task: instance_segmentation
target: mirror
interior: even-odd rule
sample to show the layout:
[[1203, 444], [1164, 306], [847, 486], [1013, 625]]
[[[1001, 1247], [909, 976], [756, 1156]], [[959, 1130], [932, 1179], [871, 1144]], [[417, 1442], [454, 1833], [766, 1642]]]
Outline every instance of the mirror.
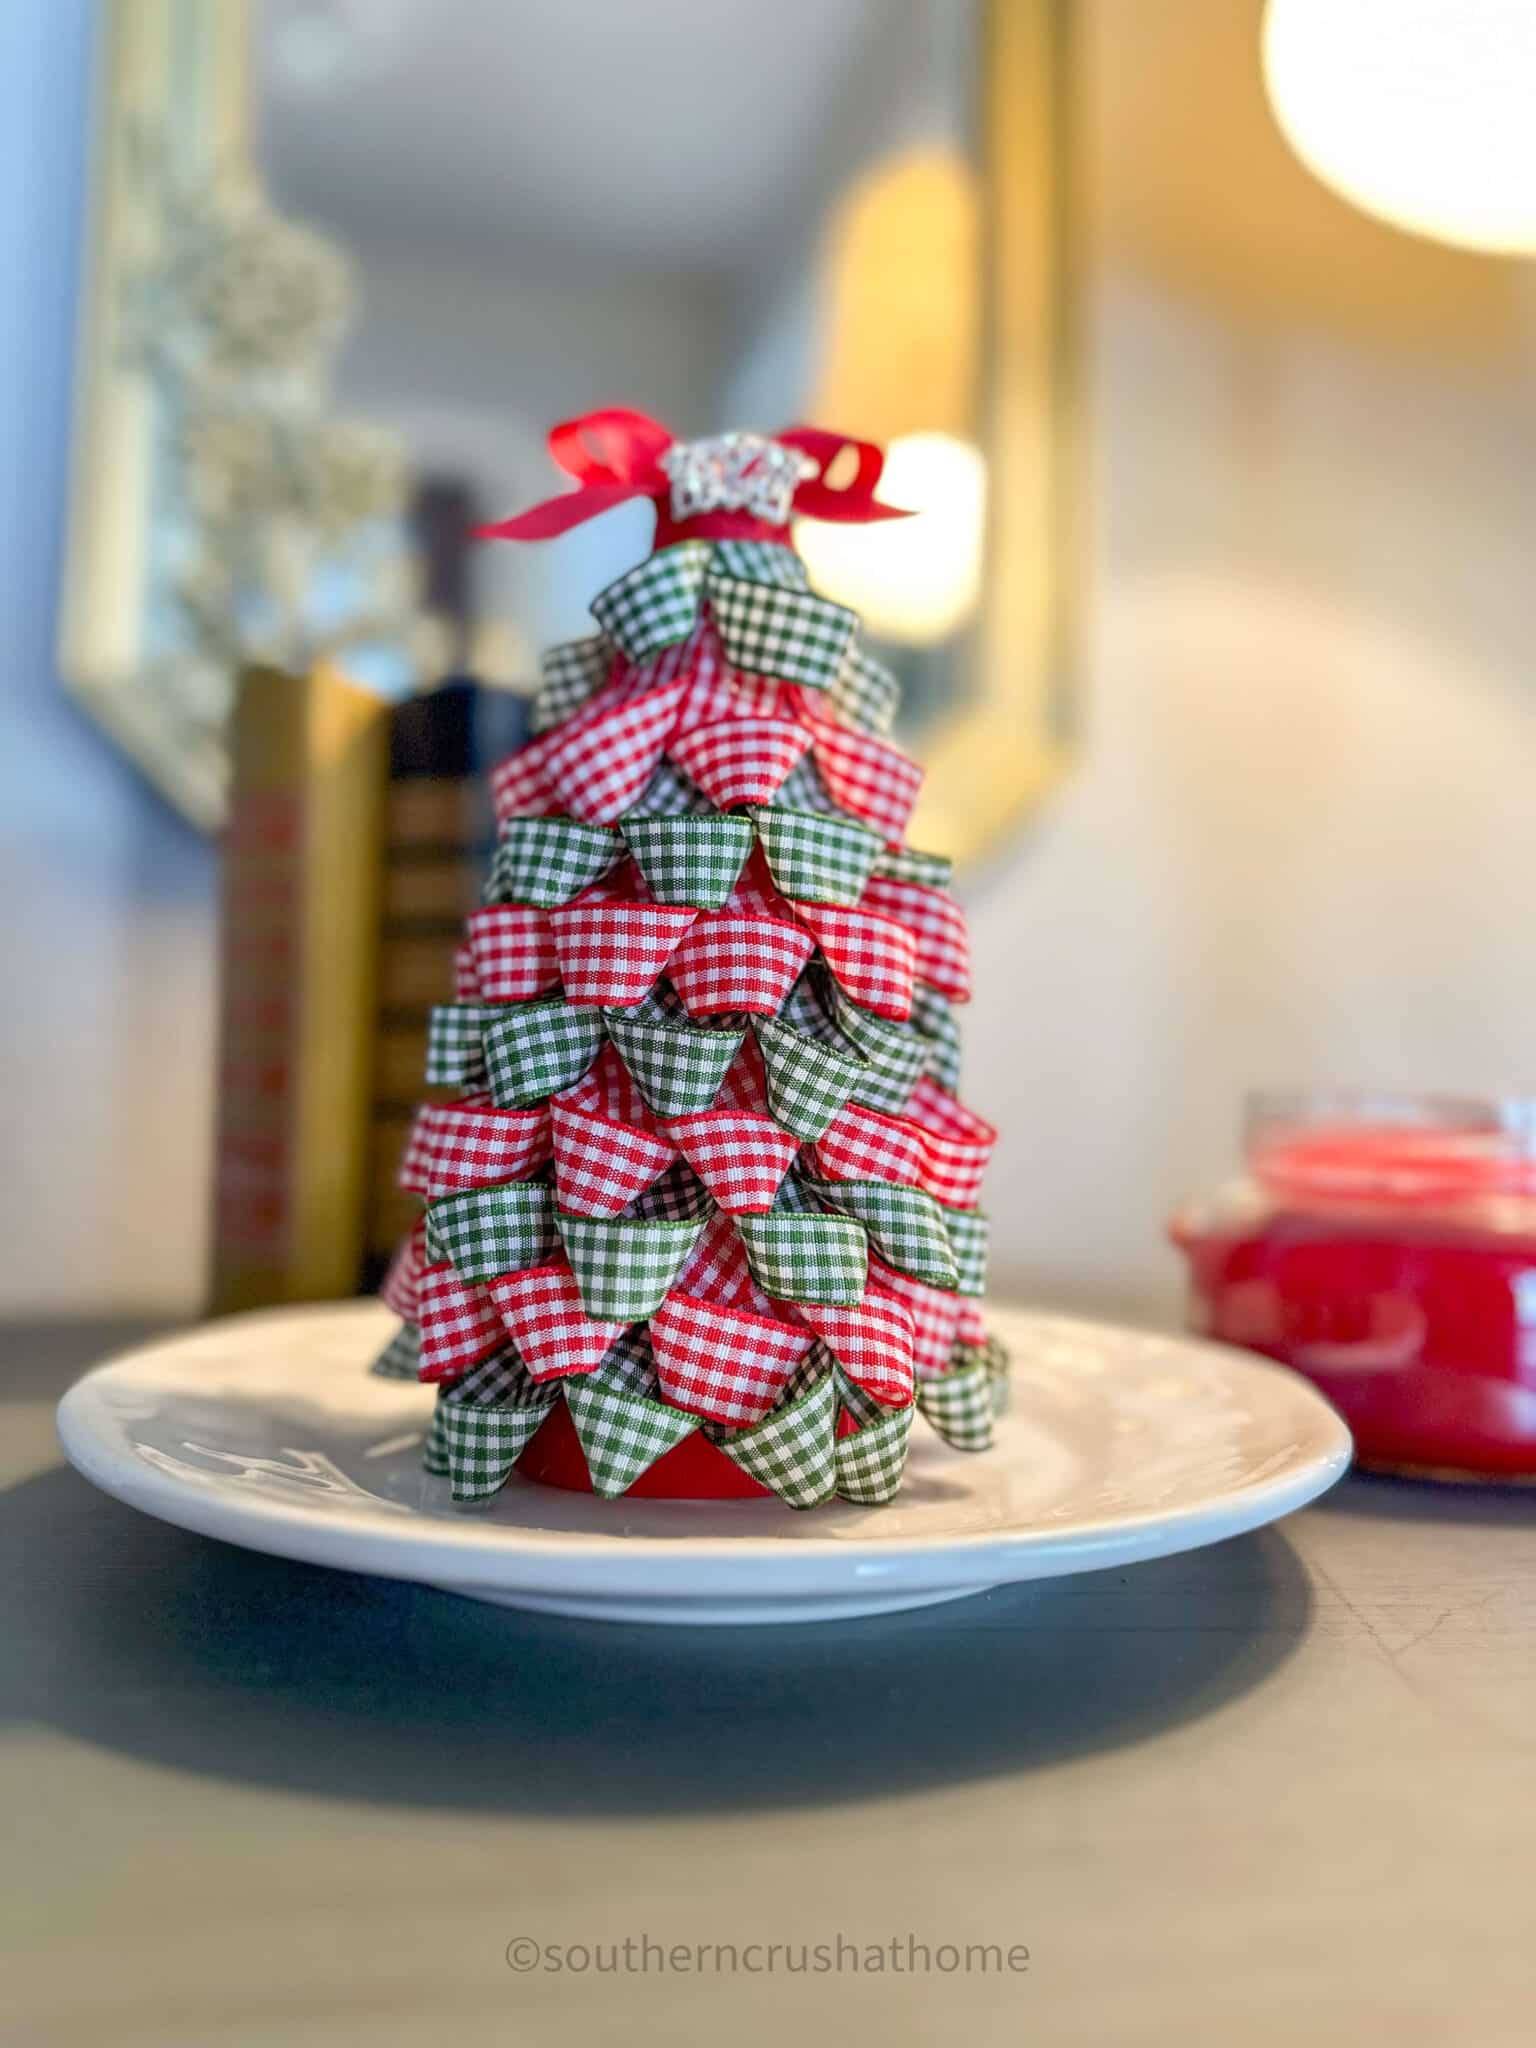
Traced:
[[[82, 341], [76, 494], [62, 642], [69, 683], [190, 817], [217, 824], [226, 780], [224, 719], [242, 651], [298, 667], [323, 656], [391, 695], [431, 685], [449, 668], [529, 689], [539, 645], [587, 631], [586, 602], [648, 545], [647, 511], [627, 506], [540, 548], [464, 547], [463, 530], [557, 489], [542, 443], [549, 423], [602, 403], [631, 403], [686, 435], [809, 419], [887, 445], [887, 496], [920, 512], [905, 530], [805, 529], [801, 541], [818, 588], [853, 605], [905, 690], [902, 737], [929, 766], [914, 842], [973, 860], [1003, 840], [1057, 774], [1070, 746], [1068, 487], [1072, 462], [1066, 368], [1065, 7], [1043, 0], [785, 0], [769, 13], [683, 0], [660, 11], [595, 0], [562, 8], [442, 0], [123, 0], [106, 13], [92, 275]], [[166, 335], [186, 325], [190, 275], [206, 327], [165, 370]], [[258, 460], [244, 425], [252, 402], [264, 409]]]

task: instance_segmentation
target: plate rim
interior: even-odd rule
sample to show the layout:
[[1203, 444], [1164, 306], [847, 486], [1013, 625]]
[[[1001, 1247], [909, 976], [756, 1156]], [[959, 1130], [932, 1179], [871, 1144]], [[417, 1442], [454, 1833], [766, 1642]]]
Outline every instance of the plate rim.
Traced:
[[[68, 1390], [58, 1405], [57, 1428], [66, 1457], [84, 1477], [110, 1495], [175, 1526], [268, 1554], [419, 1583], [678, 1601], [728, 1595], [744, 1600], [870, 1589], [897, 1579], [914, 1590], [1041, 1578], [1175, 1554], [1262, 1527], [1318, 1497], [1346, 1471], [1353, 1448], [1345, 1422], [1307, 1381], [1272, 1362], [1198, 1338], [1046, 1312], [1007, 1310], [1008, 1320], [1114, 1339], [1141, 1338], [1221, 1356], [1224, 1371], [1280, 1385], [1323, 1436], [1321, 1447], [1274, 1474], [1172, 1513], [1156, 1507], [1133, 1511], [1106, 1523], [863, 1539], [858, 1535], [673, 1534], [534, 1529], [467, 1516], [462, 1523], [362, 1502], [350, 1521], [309, 1514], [293, 1501], [200, 1488], [141, 1460], [94, 1399], [104, 1383], [132, 1382], [145, 1367], [204, 1340], [211, 1329], [284, 1320], [304, 1315], [302, 1306], [286, 1305], [207, 1323], [129, 1349], [99, 1363]], [[372, 1316], [375, 1303], [311, 1304], [320, 1315], [355, 1308]]]

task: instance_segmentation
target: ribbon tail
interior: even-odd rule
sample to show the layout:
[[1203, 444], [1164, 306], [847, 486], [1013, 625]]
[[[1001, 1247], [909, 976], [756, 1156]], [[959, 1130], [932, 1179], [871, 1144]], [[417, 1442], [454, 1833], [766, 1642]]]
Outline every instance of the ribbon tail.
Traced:
[[[795, 510], [802, 515], [831, 523], [867, 523], [913, 516], [911, 509], [891, 506], [873, 496], [885, 463], [882, 450], [875, 444], [816, 427], [795, 426], [775, 437], [783, 444], [800, 450], [819, 464], [821, 474], [797, 487], [794, 500]], [[848, 485], [836, 489], [825, 482], [826, 473], [843, 450], [853, 448], [857, 458], [856, 473]]]
[[553, 538], [623, 502], [652, 495], [649, 485], [641, 482], [614, 482], [588, 485], [570, 493], [546, 500], [506, 520], [478, 525], [472, 530], [475, 538], [526, 541]]

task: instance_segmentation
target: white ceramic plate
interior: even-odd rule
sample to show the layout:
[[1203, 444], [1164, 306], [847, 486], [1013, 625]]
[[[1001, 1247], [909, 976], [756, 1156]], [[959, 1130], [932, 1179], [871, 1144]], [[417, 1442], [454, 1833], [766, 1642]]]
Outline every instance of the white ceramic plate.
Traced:
[[105, 1491], [166, 1521], [263, 1552], [432, 1585], [512, 1607], [623, 1621], [729, 1623], [830, 1619], [921, 1606], [1010, 1582], [1136, 1562], [1215, 1542], [1274, 1520], [1318, 1496], [1346, 1470], [1351, 1443], [1343, 1422], [1299, 1377], [1230, 1349], [1063, 1319], [993, 1313], [1015, 1359], [1013, 1405], [989, 1454], [949, 1451], [919, 1419], [901, 1495], [880, 1510], [834, 1504], [798, 1514], [771, 1500], [727, 1503], [609, 1502], [513, 1480], [490, 1508], [466, 1512], [419, 1466], [420, 1443], [433, 1398], [427, 1388], [369, 1376], [363, 1368], [395, 1324], [377, 1303], [352, 1303], [241, 1315], [123, 1356], [92, 1371], [60, 1403], [59, 1436], [73, 1465]]

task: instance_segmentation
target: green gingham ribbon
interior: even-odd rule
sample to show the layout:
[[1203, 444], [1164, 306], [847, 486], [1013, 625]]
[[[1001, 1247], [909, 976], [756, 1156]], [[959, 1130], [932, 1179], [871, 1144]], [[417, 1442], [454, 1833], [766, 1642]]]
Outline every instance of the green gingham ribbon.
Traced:
[[711, 1108], [725, 1075], [740, 1048], [745, 1030], [690, 1026], [657, 1017], [638, 1017], [633, 1011], [609, 1010], [604, 1014], [611, 1039], [649, 1106], [658, 1116], [676, 1117]]
[[633, 662], [643, 662], [670, 644], [686, 638], [694, 628], [713, 548], [708, 541], [684, 541], [658, 551], [602, 591], [590, 604], [595, 620]]
[[553, 1190], [539, 1182], [522, 1182], [470, 1190], [428, 1204], [426, 1219], [427, 1244], [433, 1260], [447, 1260], [465, 1281], [480, 1282], [545, 1262], [558, 1248]]
[[486, 903], [513, 903], [544, 908], [561, 907], [607, 872], [623, 849], [617, 834], [610, 828], [566, 817], [508, 819], [494, 854], [484, 893]]
[[875, 1016], [855, 1003], [834, 982], [832, 999], [837, 1025], [862, 1055], [864, 1063], [851, 1098], [862, 1105], [893, 1114], [901, 1112], [928, 1060], [928, 1042], [904, 1026]]
[[846, 1305], [859, 1301], [867, 1281], [867, 1237], [862, 1225], [848, 1217], [773, 1212], [765, 1215], [739, 1215], [736, 1220], [754, 1278], [768, 1295], [788, 1300]]
[[415, 1380], [418, 1376], [420, 1357], [420, 1340], [419, 1329], [415, 1324], [402, 1323], [373, 1361], [369, 1369], [373, 1374], [386, 1378]]
[[581, 1376], [583, 1383], [601, 1385], [617, 1393], [649, 1399], [657, 1399], [659, 1384], [648, 1329], [638, 1326], [622, 1331], [593, 1373]]
[[863, 1082], [865, 1065], [858, 1057], [817, 1040], [777, 1019], [756, 1017], [751, 1021], [764, 1064], [769, 1107], [778, 1124], [806, 1143], [819, 1138]]
[[471, 1088], [484, 1084], [485, 1066], [481, 1035], [486, 1006], [476, 1003], [435, 1004], [429, 1014], [424, 1078], [427, 1084]]
[[810, 592], [718, 575], [709, 578], [709, 601], [727, 660], [739, 670], [829, 691], [835, 683], [858, 623], [854, 612]]
[[808, 752], [789, 772], [776, 793], [776, 803], [779, 808], [837, 816], [845, 815], [829, 794], [817, 768], [814, 753]]
[[558, 1385], [528, 1381], [498, 1406], [452, 1402], [440, 1397], [437, 1410], [451, 1491], [455, 1500], [466, 1503], [487, 1501], [503, 1488], [516, 1462], [545, 1419], [559, 1394]]
[[738, 539], [722, 539], [715, 544], [709, 575], [711, 585], [720, 577], [803, 590], [809, 586], [805, 564], [792, 548], [779, 543]]
[[587, 1316], [596, 1320], [633, 1322], [649, 1316], [659, 1307], [704, 1228], [704, 1218], [682, 1219], [621, 1217], [615, 1218], [588, 1217], [557, 1212], [556, 1220]]
[[657, 765], [638, 802], [627, 815], [631, 817], [672, 817], [688, 815], [715, 815], [713, 807], [704, 793], [664, 756]]
[[775, 885], [787, 898], [816, 903], [851, 904], [857, 901], [869, 879], [882, 847], [878, 833], [855, 819], [764, 806], [751, 814]]
[[829, 692], [832, 703], [855, 726], [879, 736], [888, 736], [893, 729], [900, 700], [900, 685], [890, 670], [865, 652], [855, 640], [850, 645]]
[[858, 1220], [886, 1263], [929, 1285], [954, 1291], [959, 1278], [940, 1206], [926, 1190], [878, 1180], [842, 1180], [810, 1183], [813, 1191], [833, 1213]]
[[765, 1486], [792, 1508], [811, 1508], [832, 1495], [837, 1487], [836, 1438], [837, 1389], [833, 1374], [825, 1372], [817, 1384], [748, 1429], [709, 1434], [740, 1469]]
[[745, 817], [723, 814], [703, 816], [645, 817], [629, 814], [620, 820], [620, 830], [654, 898], [660, 903], [712, 910], [722, 907], [735, 885], [754, 841], [752, 823]]
[[698, 1419], [684, 1411], [605, 1384], [596, 1376], [578, 1376], [568, 1379], [564, 1387], [565, 1401], [584, 1453], [594, 1493], [609, 1499], [622, 1495], [644, 1471], [696, 1429]]
[[561, 993], [526, 1002], [493, 1006], [482, 1036], [492, 1101], [500, 1108], [528, 1107], [574, 1084], [588, 1070], [602, 1046], [603, 1018], [596, 1009], [570, 1005]]
[[951, 1002], [937, 990], [920, 981], [915, 984], [909, 1023], [928, 1043], [926, 1070], [948, 1093], [958, 1094], [961, 1056], [961, 1035]]
[[985, 1363], [978, 1360], [951, 1368], [939, 1376], [917, 1382], [917, 1402], [927, 1420], [947, 1443], [958, 1450], [981, 1451], [989, 1448], [992, 1440], [994, 1415], [990, 1375]]
[[604, 684], [614, 657], [614, 647], [602, 633], [549, 647], [541, 657], [542, 686], [534, 697], [529, 721], [533, 734], [541, 734], [571, 717]]
[[422, 1462], [424, 1470], [431, 1476], [446, 1477], [450, 1470], [445, 1422], [444, 1390], [440, 1389], [433, 1410], [423, 1445]]
[[835, 1439], [836, 1490], [839, 1496], [858, 1505], [875, 1506], [888, 1502], [899, 1489], [906, 1462], [915, 1404], [891, 1411], [882, 1410], [878, 1418], [866, 1422], [853, 1434]]
[[968, 1296], [982, 1296], [985, 1291], [989, 1233], [988, 1218], [979, 1210], [964, 1210], [941, 1205], [939, 1211], [948, 1240], [956, 1271], [955, 1290]]
[[880, 877], [906, 881], [938, 890], [949, 890], [953, 876], [953, 862], [948, 856], [907, 848], [884, 848], [874, 870]]
[[980, 1345], [956, 1343], [951, 1352], [951, 1368], [958, 1369], [979, 1365], [988, 1377], [993, 1415], [1000, 1415], [1006, 1411], [1010, 1390], [1010, 1358], [1007, 1349], [995, 1335], [989, 1333]]
[[623, 1213], [628, 1216], [649, 1220], [662, 1219], [682, 1221], [708, 1217], [715, 1205], [706, 1188], [685, 1161], [677, 1161], [637, 1197]]

